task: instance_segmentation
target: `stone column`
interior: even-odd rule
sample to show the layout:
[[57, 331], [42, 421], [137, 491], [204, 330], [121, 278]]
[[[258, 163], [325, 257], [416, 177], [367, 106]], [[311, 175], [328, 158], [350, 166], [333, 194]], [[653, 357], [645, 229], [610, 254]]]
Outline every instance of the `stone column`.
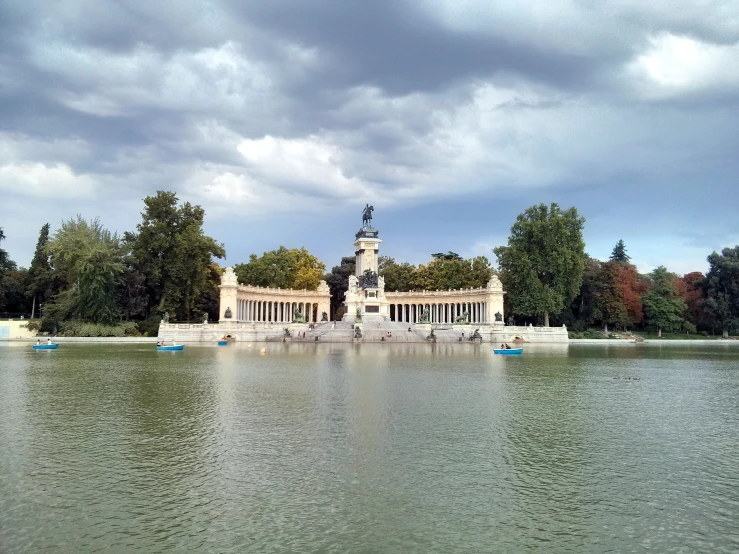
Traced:
[[[225, 323], [233, 321], [234, 313], [237, 308], [236, 304], [238, 291], [238, 280], [232, 268], [227, 268], [221, 278], [219, 300], [219, 322]], [[225, 318], [226, 310], [230, 309], [232, 316], [231, 320]]]

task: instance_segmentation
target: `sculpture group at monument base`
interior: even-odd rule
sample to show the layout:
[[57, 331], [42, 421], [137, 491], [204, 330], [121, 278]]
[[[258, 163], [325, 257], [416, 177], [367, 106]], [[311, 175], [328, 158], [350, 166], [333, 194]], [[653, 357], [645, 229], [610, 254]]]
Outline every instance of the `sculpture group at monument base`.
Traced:
[[[413, 324], [393, 322], [373, 322], [365, 321], [354, 323], [338, 321], [317, 323], [312, 325], [292, 323], [229, 323], [193, 324], [161, 323], [158, 338], [165, 341], [215, 343], [225, 336], [238, 343], [276, 342], [367, 343], [379, 342], [398, 343], [469, 342], [476, 330], [481, 337], [476, 341], [496, 345], [503, 343], [568, 343], [567, 329], [563, 327], [546, 327], [463, 324], [442, 325], [438, 324]], [[358, 328], [362, 337], [356, 338]], [[433, 339], [428, 338], [433, 330]]]

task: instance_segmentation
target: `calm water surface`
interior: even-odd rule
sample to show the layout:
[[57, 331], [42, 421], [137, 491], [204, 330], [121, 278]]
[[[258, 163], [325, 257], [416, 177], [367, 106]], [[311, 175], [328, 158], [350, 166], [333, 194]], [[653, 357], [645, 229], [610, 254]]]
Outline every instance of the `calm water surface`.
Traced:
[[0, 345], [0, 552], [183, 551], [268, 552], [739, 552], [739, 347], [627, 346], [529, 347], [523, 357], [493, 356], [490, 345], [269, 345], [265, 355], [244, 345], [187, 347], [184, 352], [156, 352], [144, 345], [62, 345], [57, 351], [35, 352], [27, 345]]

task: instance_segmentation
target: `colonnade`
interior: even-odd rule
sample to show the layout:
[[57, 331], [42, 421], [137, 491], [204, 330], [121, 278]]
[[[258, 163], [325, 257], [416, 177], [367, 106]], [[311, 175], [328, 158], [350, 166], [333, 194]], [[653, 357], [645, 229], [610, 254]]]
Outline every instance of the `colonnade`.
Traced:
[[466, 311], [468, 315], [467, 321], [471, 324], [481, 324], [489, 322], [486, 302], [459, 302], [455, 303], [390, 303], [390, 317], [393, 322], [418, 323], [425, 308], [429, 311], [429, 319], [431, 323], [454, 323], [456, 318]]
[[259, 300], [245, 300], [237, 299], [236, 321], [241, 322], [260, 322], [289, 323], [293, 321], [294, 315], [296, 308], [308, 323], [314, 323], [318, 321], [318, 303], [304, 302], [294, 302]]

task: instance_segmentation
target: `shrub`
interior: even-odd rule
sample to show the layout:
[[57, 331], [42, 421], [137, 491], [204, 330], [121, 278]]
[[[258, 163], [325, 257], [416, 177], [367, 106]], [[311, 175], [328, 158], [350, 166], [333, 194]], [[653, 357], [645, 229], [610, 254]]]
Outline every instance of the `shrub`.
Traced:
[[145, 336], [157, 336], [161, 319], [161, 317], [157, 316], [153, 316], [145, 320], [138, 322], [137, 326], [139, 333]]
[[596, 329], [588, 329], [583, 332], [568, 332], [569, 339], [601, 339], [605, 338], [603, 334], [600, 330]]
[[113, 337], [138, 336], [137, 326], [132, 322], [125, 322], [118, 325], [108, 325], [75, 321], [68, 321], [60, 324], [59, 332], [59, 336], [66, 337]]
[[42, 324], [42, 320], [38, 319], [31, 319], [27, 324], [27, 329], [30, 331], [35, 331], [37, 332], [41, 330]]

